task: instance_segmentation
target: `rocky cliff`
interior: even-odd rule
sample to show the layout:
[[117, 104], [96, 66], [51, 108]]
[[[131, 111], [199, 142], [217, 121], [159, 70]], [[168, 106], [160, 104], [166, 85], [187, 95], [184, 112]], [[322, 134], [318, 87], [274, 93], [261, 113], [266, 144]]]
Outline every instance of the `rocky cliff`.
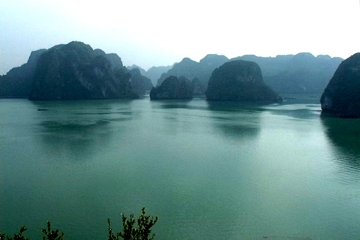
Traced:
[[94, 51], [90, 46], [80, 42], [72, 42], [65, 45], [58, 45], [44, 52], [39, 59], [35, 73], [31, 92], [29, 98], [32, 100], [63, 100], [86, 99], [128, 98], [136, 98], [137, 94], [132, 89], [130, 79], [131, 75], [126, 68], [122, 66], [121, 59], [119, 64], [114, 67], [104, 54], [99, 51]]
[[31, 89], [33, 77], [36, 69], [38, 60], [43, 53], [46, 52], [46, 49], [40, 49], [32, 52], [27, 62], [21, 66], [12, 69], [5, 75], [0, 77], [0, 97], [23, 98], [28, 98]]
[[214, 70], [210, 78], [206, 94], [207, 100], [226, 101], [280, 101], [281, 99], [278, 95], [263, 82], [261, 70], [258, 64], [250, 61], [237, 60], [235, 61], [228, 62]]
[[193, 92], [191, 84], [189, 80], [183, 76], [179, 77], [174, 76], [170, 76], [164, 80], [160, 86], [152, 88], [151, 92], [150, 93], [150, 97], [152, 100], [163, 99], [191, 99], [193, 95]]
[[110, 53], [106, 54], [103, 50], [99, 49], [95, 49], [94, 52], [96, 56], [102, 56], [104, 57], [110, 62], [111, 66], [112, 69], [115, 70], [123, 67], [123, 64], [120, 57], [116, 54], [114, 53]]
[[321, 99], [321, 103], [322, 113], [340, 117], [360, 117], [360, 53], [356, 53], [347, 59], [343, 61], [337, 69], [334, 75], [325, 89], [322, 95]]
[[133, 90], [139, 95], [139, 96], [144, 95], [149, 92], [152, 89], [153, 85], [150, 79], [142, 75], [139, 69], [138, 68], [134, 68], [130, 70], [131, 78], [130, 80], [132, 85]]
[[253, 55], [246, 55], [234, 58], [230, 60], [223, 55], [209, 54], [198, 62], [192, 60], [188, 58], [184, 58], [181, 62], [174, 64], [172, 68], [162, 75], [157, 82], [157, 87], [161, 84], [163, 80], [170, 76], [184, 76], [192, 81], [195, 80], [193, 84], [194, 88], [194, 95], [200, 95], [204, 94], [208, 84], [209, 79], [214, 69], [229, 61], [243, 60], [257, 63], [261, 68], [264, 82], [272, 89], [281, 94], [321, 94], [326, 86], [329, 80], [342, 60], [341, 58], [332, 58], [327, 55], [323, 55], [315, 56], [310, 53], [305, 52], [294, 55], [281, 55], [274, 57], [260, 57]]

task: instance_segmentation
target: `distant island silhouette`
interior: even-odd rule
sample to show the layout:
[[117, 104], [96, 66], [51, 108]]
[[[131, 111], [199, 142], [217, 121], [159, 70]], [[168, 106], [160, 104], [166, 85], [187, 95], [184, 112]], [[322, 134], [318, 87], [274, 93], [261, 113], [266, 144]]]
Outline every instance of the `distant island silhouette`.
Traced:
[[[357, 54], [340, 64], [343, 59], [326, 55], [314, 56], [310, 53], [301, 53], [294, 55], [281, 55], [274, 57], [260, 57], [253, 55], [245, 55], [230, 59], [223, 55], [209, 54], [198, 62], [185, 58], [178, 63], [168, 66], [153, 67], [146, 71], [140, 67], [135, 65], [128, 67], [123, 66], [121, 59], [117, 54], [112, 53], [108, 54], [100, 49], [92, 49], [90, 45], [74, 41], [67, 44], [57, 45], [47, 50], [41, 49], [32, 52], [27, 62], [21, 66], [11, 69], [6, 75], [0, 76], [0, 98], [27, 98], [31, 100], [64, 100], [87, 99], [108, 99], [121, 98], [136, 99], [151, 92], [152, 99], [190, 99], [194, 96], [206, 96], [208, 100], [219, 100], [223, 99], [240, 101], [242, 100], [279, 99], [279, 94], [308, 94], [323, 95], [321, 100], [323, 113], [338, 113], [342, 116], [360, 117], [357, 97], [352, 97], [346, 111], [340, 109], [344, 106], [336, 100], [338, 95], [348, 98], [356, 94], [351, 92], [359, 89], [357, 81], [351, 79], [358, 78], [357, 72], [353, 70], [358, 68]], [[241, 64], [234, 64], [240, 60], [257, 64], [262, 75], [261, 85], [266, 86], [267, 91], [251, 88], [247, 88], [233, 83], [237, 82], [229, 79], [220, 80], [219, 74], [226, 64], [235, 66], [230, 72], [236, 71], [243, 67]], [[251, 80], [259, 73], [245, 71], [234, 78], [238, 78], [242, 74]], [[248, 93], [252, 91], [257, 93], [251, 97], [242, 97], [233, 93], [241, 91]], [[167, 85], [167, 88], [161, 86], [169, 78]], [[353, 91], [342, 91], [342, 87]], [[354, 64], [349, 67], [349, 60]], [[224, 95], [215, 95], [220, 92]]]

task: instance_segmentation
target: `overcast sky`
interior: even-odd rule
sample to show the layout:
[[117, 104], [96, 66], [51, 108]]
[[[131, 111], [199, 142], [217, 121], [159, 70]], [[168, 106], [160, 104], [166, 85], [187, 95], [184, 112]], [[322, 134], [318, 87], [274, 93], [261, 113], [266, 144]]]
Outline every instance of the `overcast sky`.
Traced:
[[360, 0], [354, 0], [201, 0], [100, 0], [96, 1], [70, 0], [0, 0], [0, 74], [4, 74], [11, 69], [26, 62], [31, 51], [73, 41], [81, 41], [90, 45], [94, 48], [100, 48], [109, 53], [117, 53], [126, 66], [136, 64], [146, 69], [152, 66], [170, 65], [187, 57], [197, 61], [210, 53], [222, 54], [230, 58], [247, 54], [254, 54], [260, 56], [273, 56], [285, 54], [295, 54], [301, 52], [310, 52], [315, 55], [324, 54], [346, 58], [360, 50]]

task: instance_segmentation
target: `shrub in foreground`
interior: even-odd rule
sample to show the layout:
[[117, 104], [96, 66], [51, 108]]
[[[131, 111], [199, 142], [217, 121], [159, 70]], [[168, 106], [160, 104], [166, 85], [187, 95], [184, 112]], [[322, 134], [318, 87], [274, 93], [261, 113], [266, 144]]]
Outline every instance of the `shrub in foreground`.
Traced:
[[[109, 217], [108, 222], [108, 240], [117, 240], [121, 239], [128, 240], [150, 240], [154, 238], [156, 234], [151, 234], [151, 229], [155, 224], [158, 220], [158, 217], [152, 217], [145, 214], [145, 208], [142, 208], [140, 217], [136, 219], [132, 213], [128, 218], [122, 214], [121, 214], [123, 229], [119, 232], [114, 232], [111, 226], [111, 221]], [[64, 240], [64, 234], [57, 229], [52, 229], [51, 222], [47, 221], [47, 228], [41, 230], [44, 235], [42, 240]], [[19, 233], [17, 233], [12, 237], [0, 232], [0, 240], [31, 240], [24, 236], [24, 232], [28, 229], [24, 226], [19, 229]]]

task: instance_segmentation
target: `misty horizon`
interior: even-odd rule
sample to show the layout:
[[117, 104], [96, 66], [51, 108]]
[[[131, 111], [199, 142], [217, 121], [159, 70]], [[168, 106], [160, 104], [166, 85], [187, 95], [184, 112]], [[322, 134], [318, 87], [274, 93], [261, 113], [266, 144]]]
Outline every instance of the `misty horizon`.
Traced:
[[[179, 63], [185, 59], [189, 59], [196, 62], [200, 62], [203, 59], [210, 55], [213, 55], [224, 56], [230, 60], [233, 59], [241, 57], [253, 56], [263, 58], [274, 58], [284, 56], [296, 56], [296, 55], [309, 53], [310, 54], [315, 58], [324, 56], [325, 57], [335, 58], [339, 58], [343, 60], [344, 58], [337, 56], [332, 56], [328, 54], [322, 54], [314, 55], [313, 53], [309, 52], [300, 52], [292, 54], [279, 54], [272, 56], [262, 56], [254, 54], [246, 54], [238, 56], [233, 57], [231, 58], [225, 55], [221, 54], [213, 53], [209, 53], [205, 55], [198, 60], [196, 60], [186, 56], [183, 57], [179, 60], [175, 62], [170, 63], [163, 65], [152, 65], [149, 67], [144, 67], [136, 63], [128, 64], [126, 64], [123, 60], [121, 56], [116, 53], [111, 52], [111, 53], [105, 52], [108, 54], [114, 54], [118, 55], [121, 59], [123, 63], [124, 66], [128, 68], [139, 67], [144, 70], [147, 71], [152, 68], [161, 67], [173, 67], [174, 65]], [[31, 55], [31, 53], [42, 49], [49, 50], [51, 47], [48, 49], [43, 48], [39, 49], [33, 50], [29, 53], [27, 60], [19, 65], [11, 67], [8, 71], [4, 73], [0, 73], [0, 75], [4, 75], [8, 73], [11, 69], [19, 67], [24, 64], [28, 61]], [[69, 43], [60, 43], [54, 46], [61, 45], [65, 45]], [[77, 41], [74, 40], [70, 42], [79, 42], [81, 41]], [[95, 49], [93, 50], [98, 49], [103, 50], [100, 48], [92, 48]]]
[[360, 21], [359, 4], [358, 0], [344, 1], [335, 0], [329, 1], [266, 1], [262, 0], [252, 1], [232, 1], [226, 0], [220, 3], [212, 1], [206, 3], [189, 1], [169, 2], [160, 0], [150, 1], [132, 1], [119, 3], [111, 0], [106, 0], [99, 3], [76, 1], [49, 2], [42, 0], [29, 1], [21, 0], [17, 1], [0, 1], [0, 17], [2, 36], [0, 43], [0, 75], [6, 74], [9, 70], [26, 62], [31, 51], [77, 40], [91, 45], [94, 49], [100, 48], [109, 53], [115, 53], [120, 56], [125, 66], [137, 65], [145, 69], [155, 66], [166, 66], [179, 61], [186, 56], [197, 62], [207, 54], [214, 53], [232, 58], [250, 54], [265, 57], [309, 52], [316, 56], [325, 54], [334, 57], [347, 58], [359, 50], [360, 33], [356, 30]]

